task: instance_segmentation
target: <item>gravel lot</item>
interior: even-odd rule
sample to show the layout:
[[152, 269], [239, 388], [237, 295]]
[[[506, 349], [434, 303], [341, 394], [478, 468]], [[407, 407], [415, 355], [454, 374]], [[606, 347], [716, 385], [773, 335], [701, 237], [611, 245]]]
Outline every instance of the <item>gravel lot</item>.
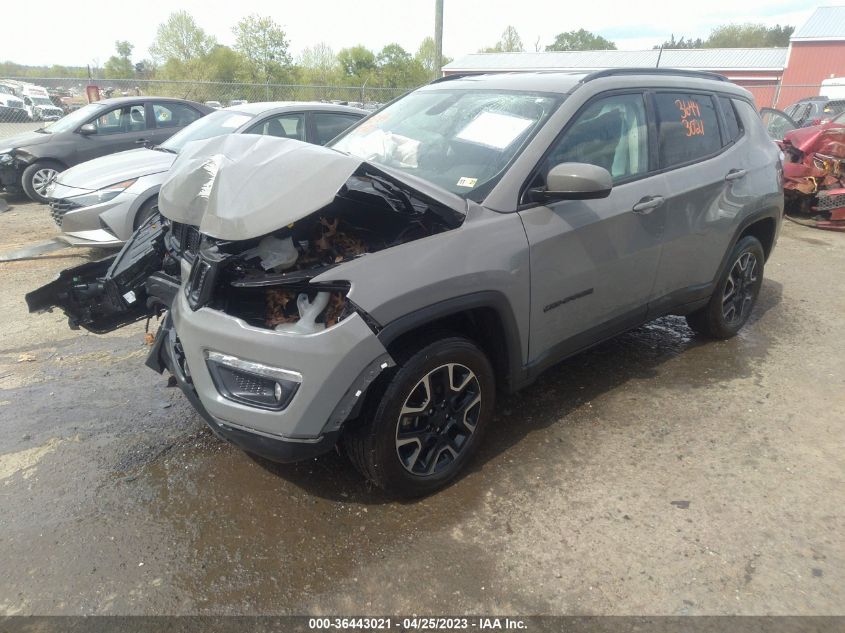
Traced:
[[[840, 331], [845, 311], [845, 237], [786, 223], [751, 323], [732, 341], [715, 343], [694, 339], [681, 318], [664, 318], [565, 362], [520, 394], [502, 400], [485, 448], [466, 476], [442, 493], [414, 503], [396, 503], [375, 492], [335, 453], [305, 464], [283, 467], [257, 461], [212, 437], [176, 389], [146, 367], [143, 322], [103, 337], [68, 330], [61, 314], [28, 315], [22, 296], [64, 268], [104, 255], [90, 250], [63, 250], [32, 260], [0, 264], [0, 614], [488, 613], [539, 614], [844, 614], [845, 606], [845, 343]], [[13, 209], [0, 215], [0, 253], [52, 237], [56, 231], [45, 208], [13, 200]]]

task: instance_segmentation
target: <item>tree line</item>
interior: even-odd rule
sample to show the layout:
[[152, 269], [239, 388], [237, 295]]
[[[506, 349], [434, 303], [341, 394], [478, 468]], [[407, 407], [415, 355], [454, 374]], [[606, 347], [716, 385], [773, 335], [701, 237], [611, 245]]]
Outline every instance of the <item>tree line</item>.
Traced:
[[[242, 18], [232, 29], [234, 40], [233, 46], [223, 45], [198, 25], [192, 15], [185, 11], [175, 11], [158, 27], [147, 59], [133, 60], [134, 44], [121, 40], [115, 42], [115, 54], [109, 57], [101, 67], [96, 63], [93, 68], [55, 65], [36, 67], [6, 62], [0, 63], [0, 76], [43, 77], [71, 77], [105, 79], [179, 80], [263, 84], [293, 84], [378, 87], [404, 89], [420, 85], [438, 76], [433, 37], [424, 38], [415, 52], [407, 51], [397, 43], [389, 43], [376, 52], [361, 44], [336, 51], [325, 41], [306, 48], [296, 58], [292, 55], [286, 31], [270, 17], [253, 14]], [[672, 37], [654, 48], [708, 48], [786, 47], [795, 27], [747, 23], [716, 26], [707, 38]], [[614, 42], [584, 29], [560, 32], [549, 45], [542, 47], [538, 38], [534, 45], [534, 51], [613, 50], [617, 48]], [[498, 42], [478, 52], [519, 52], [527, 49], [514, 26], [507, 26]], [[443, 65], [452, 60], [444, 57]]]

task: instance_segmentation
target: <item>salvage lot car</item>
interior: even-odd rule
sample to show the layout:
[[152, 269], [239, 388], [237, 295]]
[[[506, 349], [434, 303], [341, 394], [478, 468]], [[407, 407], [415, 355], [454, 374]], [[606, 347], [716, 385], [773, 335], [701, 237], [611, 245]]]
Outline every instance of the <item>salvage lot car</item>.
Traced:
[[845, 231], [845, 111], [822, 124], [810, 127], [798, 127], [784, 112], [764, 108], [763, 116], [769, 133], [783, 151], [785, 156], [784, 167], [785, 210], [789, 218], [806, 225], [828, 230]]
[[778, 149], [770, 142], [748, 92], [711, 73], [628, 68], [584, 74], [552, 73], [474, 76], [436, 82], [411, 93], [354, 126], [325, 148], [289, 140], [229, 135], [194, 144], [181, 153], [158, 197], [163, 218], [149, 218], [117, 256], [62, 272], [59, 279], [27, 295], [30, 311], [62, 307], [73, 325], [101, 333], [150, 315], [165, 314], [146, 364], [159, 371], [168, 370], [214, 432], [253, 453], [281, 461], [305, 460], [341, 444], [358, 469], [379, 487], [403, 496], [426, 494], [452, 481], [476, 450], [494, 412], [496, 390], [519, 390], [557, 361], [657, 316], [682, 313], [696, 332], [718, 338], [732, 337], [747, 321], [762, 284], [764, 263], [775, 245], [783, 209], [782, 172]]
[[186, 100], [154, 97], [108, 99], [92, 103], [46, 126], [31, 132], [0, 140], [0, 187], [9, 190], [22, 189], [31, 200], [46, 203], [46, 189], [58, 173], [69, 167], [104, 155], [126, 150], [145, 144], [160, 144], [178, 130], [214, 110], [204, 105]]
[[364, 110], [327, 104], [302, 102], [271, 102], [241, 105], [214, 112], [183, 129], [162, 144], [109, 155], [75, 166], [60, 174], [46, 192], [53, 218], [63, 232], [60, 238], [74, 245], [119, 246], [149, 217], [156, 212], [158, 192], [179, 152], [187, 143], [223, 134], [261, 134], [323, 144], [367, 114]]

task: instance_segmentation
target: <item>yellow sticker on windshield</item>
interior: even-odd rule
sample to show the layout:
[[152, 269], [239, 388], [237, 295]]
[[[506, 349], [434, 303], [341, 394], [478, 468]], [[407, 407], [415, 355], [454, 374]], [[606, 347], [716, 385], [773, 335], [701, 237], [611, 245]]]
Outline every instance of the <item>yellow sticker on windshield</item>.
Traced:
[[470, 188], [476, 186], [477, 178], [462, 177], [457, 181], [457, 186], [462, 187], [466, 187]]

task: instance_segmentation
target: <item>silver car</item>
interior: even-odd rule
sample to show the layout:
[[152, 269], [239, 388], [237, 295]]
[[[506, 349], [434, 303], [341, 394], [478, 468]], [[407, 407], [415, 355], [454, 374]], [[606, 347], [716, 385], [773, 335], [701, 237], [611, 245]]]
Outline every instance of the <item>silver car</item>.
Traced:
[[693, 331], [712, 338], [731, 338], [747, 323], [763, 281], [764, 266], [776, 243], [783, 210], [783, 166], [747, 91], [714, 74], [678, 70], [626, 69], [584, 74], [550, 73], [492, 74], [439, 81], [414, 91], [367, 118], [324, 147], [264, 137], [225, 136], [186, 146], [159, 195], [162, 218], [151, 217], [117, 256], [63, 272], [58, 280], [27, 295], [32, 312], [60, 306], [74, 323], [98, 333], [156, 314], [165, 315], [146, 364], [158, 371], [168, 370], [213, 431], [247, 451], [280, 461], [307, 459], [341, 445], [356, 467], [375, 484], [402, 497], [429, 493], [451, 481], [471, 459], [494, 417], [496, 393], [519, 390], [562, 359], [666, 313], [684, 315]]
[[60, 173], [47, 192], [52, 217], [63, 232], [59, 237], [74, 246], [121, 246], [145, 220], [156, 213], [158, 192], [178, 154], [189, 142], [225, 134], [261, 134], [321, 144], [325, 143], [367, 114], [364, 110], [328, 104], [301, 102], [271, 102], [246, 104], [219, 110], [198, 120], [177, 133], [160, 145], [121, 152], [85, 162]]

